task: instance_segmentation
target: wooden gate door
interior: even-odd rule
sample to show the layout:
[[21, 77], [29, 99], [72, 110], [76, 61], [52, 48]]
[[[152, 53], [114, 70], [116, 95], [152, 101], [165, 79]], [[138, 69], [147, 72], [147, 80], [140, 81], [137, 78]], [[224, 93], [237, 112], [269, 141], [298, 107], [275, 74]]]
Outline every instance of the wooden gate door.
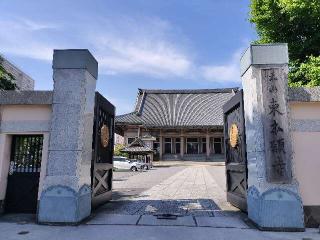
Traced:
[[247, 171], [246, 150], [245, 127], [244, 119], [243, 98], [243, 92], [241, 89], [236, 95], [231, 98], [223, 107], [224, 115], [224, 129], [225, 149], [226, 167], [227, 189], [227, 201], [233, 205], [244, 211], [248, 210], [247, 209]]
[[11, 155], [8, 179], [5, 201], [5, 212], [18, 213], [36, 213], [37, 209], [37, 201], [39, 182], [41, 164], [43, 139], [42, 135], [13, 135], [12, 140]]
[[94, 117], [93, 140], [93, 155], [91, 167], [92, 201], [92, 207], [95, 208], [111, 199], [112, 195], [112, 184], [113, 162], [114, 138], [114, 127], [115, 107], [106, 99], [100, 94], [96, 91], [95, 98], [95, 113]]

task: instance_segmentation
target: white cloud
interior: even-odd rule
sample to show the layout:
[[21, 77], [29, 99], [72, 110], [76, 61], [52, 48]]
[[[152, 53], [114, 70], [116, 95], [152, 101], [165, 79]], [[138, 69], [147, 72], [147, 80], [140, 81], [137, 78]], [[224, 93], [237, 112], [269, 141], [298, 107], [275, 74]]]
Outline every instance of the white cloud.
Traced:
[[[94, 22], [90, 22], [78, 24], [79, 20], [72, 23], [66, 23], [61, 27], [54, 24], [34, 21], [29, 19], [16, 17], [11, 20], [0, 19], [0, 52], [36, 59], [51, 61], [54, 48], [88, 48], [92, 51], [99, 62], [100, 73], [111, 75], [136, 73], [163, 78], [170, 76], [185, 77], [191, 69], [192, 64], [192, 60], [181, 43], [184, 37], [175, 35], [175, 30], [170, 23], [157, 18], [145, 17], [129, 17], [120, 15], [102, 19], [98, 17]], [[68, 33], [72, 33], [71, 39]], [[180, 38], [179, 42], [175, 39]]]
[[235, 52], [230, 60], [230, 61], [225, 64], [219, 65], [221, 64], [215, 65], [206, 65], [202, 66], [199, 68], [200, 72], [200, 74], [205, 80], [209, 81], [222, 83], [231, 82], [241, 82], [240, 75], [240, 60], [241, 52], [244, 50], [241, 48]]
[[42, 23], [38, 23], [27, 19], [19, 18], [14, 19], [16, 20], [0, 20], [0, 52], [21, 56], [37, 59], [44, 60], [51, 60], [52, 58], [53, 45], [41, 39], [45, 34], [42, 30], [47, 30], [53, 28], [53, 26]]
[[192, 64], [192, 60], [184, 49], [176, 44], [177, 42], [173, 39], [169, 39], [172, 32], [172, 28], [169, 23], [159, 19], [151, 18], [130, 19], [123, 17], [115, 21], [115, 25], [108, 24], [106, 19], [99, 28], [96, 25], [95, 33], [90, 35], [89, 40], [97, 50], [97, 58], [99, 62], [102, 73], [110, 73], [114, 74], [125, 73], [140, 73], [150, 75], [157, 77], [164, 77], [172, 75], [181, 77], [185, 76], [190, 69]]
[[240, 77], [239, 68], [240, 54], [243, 49], [237, 50], [233, 55], [229, 61], [224, 64], [211, 64], [201, 65], [197, 64], [190, 53], [191, 51], [186, 43], [189, 40], [182, 35], [178, 29], [173, 26], [168, 22], [158, 18], [146, 17], [133, 17], [117, 15], [107, 18], [98, 18], [91, 22], [77, 24], [81, 21], [74, 21], [74, 23], [66, 23], [62, 26], [50, 23], [34, 21], [30, 19], [17, 17], [12, 20], [4, 19], [0, 17], [0, 52], [26, 57], [48, 61], [52, 60], [53, 49], [58, 48], [89, 48], [98, 60], [100, 73], [109, 75], [128, 74], [138, 74], [165, 79], [175, 78], [190, 79], [223, 83], [228, 82], [240, 82]]
[[37, 22], [30, 19], [18, 17], [15, 22], [11, 22], [11, 26], [16, 26], [17, 28], [21, 28], [21, 27], [27, 30], [36, 31], [52, 29], [56, 29], [59, 28], [55, 25], [51, 23]]
[[[105, 48], [100, 52], [98, 57], [100, 61], [99, 62], [103, 72], [122, 73], [141, 73], [153, 75], [161, 77], [169, 75], [184, 76], [188, 71], [191, 65], [191, 61], [182, 53], [178, 52], [175, 48], [168, 45], [164, 42], [156, 42], [148, 48], [149, 42], [143, 43], [140, 41], [126, 41], [119, 39], [105, 38], [105, 36], [101, 42], [101, 47], [105, 46]], [[113, 53], [109, 53], [111, 49]]]

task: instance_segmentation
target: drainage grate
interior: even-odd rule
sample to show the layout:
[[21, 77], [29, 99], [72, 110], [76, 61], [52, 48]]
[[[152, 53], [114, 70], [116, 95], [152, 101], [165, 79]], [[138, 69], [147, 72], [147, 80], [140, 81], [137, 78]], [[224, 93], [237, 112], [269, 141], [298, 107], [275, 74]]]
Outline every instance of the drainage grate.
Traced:
[[163, 219], [172, 220], [176, 220], [178, 216], [179, 215], [173, 214], [159, 214], [155, 215], [157, 218], [158, 219]]

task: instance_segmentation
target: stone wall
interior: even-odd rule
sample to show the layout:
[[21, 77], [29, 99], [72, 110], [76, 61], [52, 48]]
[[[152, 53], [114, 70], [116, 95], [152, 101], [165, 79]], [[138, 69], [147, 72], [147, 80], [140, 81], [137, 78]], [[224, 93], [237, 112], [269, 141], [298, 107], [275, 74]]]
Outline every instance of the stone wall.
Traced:
[[320, 154], [319, 142], [320, 144], [320, 87], [314, 88], [293, 88], [289, 90], [291, 126], [293, 145], [293, 170], [298, 182], [304, 209], [305, 223], [307, 227], [319, 227], [320, 221], [320, 188], [317, 187], [317, 183], [320, 182], [320, 174], [319, 176], [320, 162], [319, 158]]
[[43, 135], [43, 145], [40, 176], [39, 183], [38, 200], [42, 191], [42, 185], [46, 170], [46, 166], [48, 154], [48, 143], [51, 119], [51, 92], [35, 91], [20, 92], [12, 91], [0, 91], [0, 213], [3, 209], [3, 204], [6, 192], [9, 166], [10, 160], [12, 135], [19, 134], [26, 134], [28, 135], [39, 134]]

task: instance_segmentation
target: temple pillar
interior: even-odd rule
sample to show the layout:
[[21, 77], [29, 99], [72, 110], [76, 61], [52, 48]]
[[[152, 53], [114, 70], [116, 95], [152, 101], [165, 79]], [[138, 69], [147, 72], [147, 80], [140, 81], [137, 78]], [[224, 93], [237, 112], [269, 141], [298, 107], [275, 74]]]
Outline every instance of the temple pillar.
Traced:
[[160, 148], [159, 157], [160, 160], [162, 160], [163, 154], [163, 141], [162, 130], [160, 130], [159, 143], [160, 147], [159, 145]]
[[185, 137], [183, 136], [180, 137], [181, 147], [180, 145], [181, 149], [180, 151], [181, 159], [183, 159], [185, 151]]
[[208, 132], [207, 130], [206, 137], [206, 152], [207, 158], [210, 158], [210, 137]]

